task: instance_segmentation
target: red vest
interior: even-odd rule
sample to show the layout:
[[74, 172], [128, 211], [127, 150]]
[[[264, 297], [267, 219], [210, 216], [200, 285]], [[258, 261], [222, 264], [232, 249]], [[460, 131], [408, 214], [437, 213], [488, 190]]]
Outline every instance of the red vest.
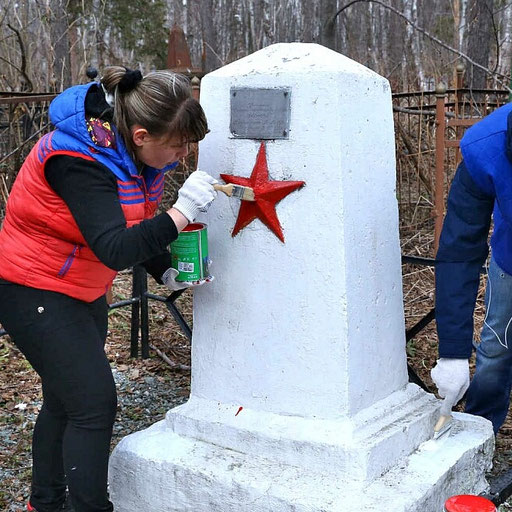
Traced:
[[[0, 234], [0, 278], [15, 283], [30, 287], [58, 292], [87, 302], [91, 302], [104, 295], [117, 273], [100, 262], [88, 246], [64, 201], [54, 192], [45, 179], [44, 166], [49, 157], [59, 154], [75, 156], [88, 160], [94, 160], [92, 156], [77, 152], [60, 150], [54, 151], [51, 146], [52, 133], [39, 141], [34, 147], [20, 170], [9, 197], [5, 219]], [[128, 227], [154, 215], [160, 199], [163, 182], [163, 173], [155, 179], [149, 192], [134, 179], [118, 180], [118, 191]], [[127, 191], [130, 196], [139, 198], [138, 202], [126, 201]]]

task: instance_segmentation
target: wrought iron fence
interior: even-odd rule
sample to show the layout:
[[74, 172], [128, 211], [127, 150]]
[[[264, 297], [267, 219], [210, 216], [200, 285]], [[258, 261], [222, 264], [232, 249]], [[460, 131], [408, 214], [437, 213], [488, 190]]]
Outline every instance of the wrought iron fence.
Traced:
[[10, 93], [0, 93], [0, 220], [3, 216], [3, 212], [11, 186], [24, 159], [38, 138], [50, 129], [48, 118], [48, 107], [55, 94]]
[[462, 72], [458, 69], [457, 88], [447, 89], [441, 84], [433, 91], [396, 93], [392, 95], [393, 103], [397, 161], [397, 190], [401, 235], [405, 236], [423, 231], [433, 234], [434, 243], [425, 256], [433, 256], [436, 248], [444, 213], [444, 207], [450, 183], [461, 157], [459, 147], [460, 140], [466, 128], [509, 101], [509, 94], [508, 90], [486, 89], [468, 89], [462, 87]]
[[[53, 128], [49, 121], [48, 112], [49, 105], [55, 94], [0, 93], [0, 225], [3, 218], [5, 206], [10, 190], [23, 161], [39, 138]], [[131, 356], [149, 357], [149, 333], [148, 300], [155, 300], [164, 303], [186, 336], [191, 339], [191, 328], [187, 325], [175, 303], [181, 293], [175, 292], [167, 297], [161, 297], [147, 292], [147, 276], [144, 268], [136, 266], [133, 270], [132, 298], [111, 304], [110, 310], [131, 305]], [[197, 145], [193, 145], [189, 154], [171, 174], [167, 176], [161, 209], [168, 209], [174, 201], [178, 189], [189, 174], [195, 169], [197, 161]], [[8, 333], [0, 328], [0, 337]], [[197, 96], [197, 83], [194, 91]]]
[[[439, 87], [434, 91], [396, 93], [392, 95], [397, 156], [396, 181], [401, 237], [420, 232], [431, 234], [432, 243], [427, 244], [425, 253], [420, 255], [402, 255], [402, 263], [429, 266], [434, 265], [435, 241], [439, 235], [447, 192], [457, 165], [460, 161], [459, 142], [465, 129], [509, 100], [509, 91], [493, 89], [472, 90], [462, 87], [463, 70], [459, 67], [455, 89]], [[39, 137], [51, 129], [48, 119], [48, 107], [55, 94], [0, 93], [0, 222], [10, 189], [23, 160]], [[140, 267], [133, 267], [132, 298], [111, 305], [110, 309], [131, 306], [131, 356], [149, 357], [149, 333], [148, 300], [163, 302], [189, 340], [193, 332], [174, 303], [182, 292], [175, 292], [165, 298], [147, 292], [147, 273]], [[179, 186], [196, 165], [197, 149], [191, 155], [167, 182], [163, 206], [167, 208], [172, 202]], [[512, 493], [512, 470], [504, 472], [491, 486], [493, 501], [497, 504], [501, 503]], [[434, 319], [434, 308], [406, 331], [406, 340], [411, 339]], [[426, 386], [409, 365], [409, 379], [428, 390]], [[195, 96], [199, 96], [199, 85], [197, 79], [194, 83]], [[0, 336], [5, 335], [5, 331], [0, 328]]]

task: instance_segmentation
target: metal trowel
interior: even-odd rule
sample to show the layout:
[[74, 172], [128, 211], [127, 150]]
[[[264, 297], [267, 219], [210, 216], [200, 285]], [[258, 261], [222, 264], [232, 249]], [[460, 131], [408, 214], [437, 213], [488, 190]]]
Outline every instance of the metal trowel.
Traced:
[[453, 422], [453, 418], [451, 414], [452, 403], [445, 398], [444, 397], [443, 403], [440, 410], [440, 414], [439, 418], [434, 427], [433, 439], [436, 440], [444, 436], [448, 435], [451, 429]]
[[452, 415], [445, 416], [447, 415], [441, 415], [438, 420], [434, 427], [434, 432], [433, 439], [436, 440], [450, 433], [453, 421]]

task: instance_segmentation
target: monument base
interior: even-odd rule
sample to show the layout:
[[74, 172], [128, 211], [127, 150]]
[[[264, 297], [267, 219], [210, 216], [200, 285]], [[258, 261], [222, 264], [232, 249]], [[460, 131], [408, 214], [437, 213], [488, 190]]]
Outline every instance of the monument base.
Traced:
[[[448, 496], [466, 493], [478, 494], [486, 491], [485, 471], [491, 467], [494, 438], [490, 422], [478, 417], [456, 412], [450, 434], [437, 440], [425, 440], [410, 453], [391, 463], [389, 470], [374, 478], [361, 470], [361, 460], [353, 459], [353, 473], [346, 452], [340, 449], [341, 443], [331, 442], [329, 446], [302, 443], [289, 439], [291, 429], [281, 428], [281, 446], [289, 446], [289, 450], [273, 451], [276, 446], [255, 424], [251, 432], [242, 428], [237, 436], [230, 426], [211, 422], [209, 433], [204, 419], [198, 419], [198, 399], [168, 412], [167, 418], [147, 429], [124, 438], [115, 449], [110, 462], [110, 493], [117, 512], [162, 511], [221, 512], [341, 512], [345, 510], [380, 511], [390, 508], [395, 512], [439, 512]], [[358, 430], [354, 433], [358, 452], [367, 444], [366, 453], [370, 467], [383, 466], [374, 462], [389, 453], [391, 460], [398, 453], [391, 445], [404, 442], [405, 438], [418, 438], [419, 424], [428, 425], [429, 433], [438, 411], [438, 403], [432, 396], [421, 392], [429, 401], [421, 404], [424, 414], [420, 419], [417, 412], [408, 414], [409, 426], [396, 418], [388, 423], [388, 428], [371, 429], [375, 419], [369, 418], [368, 437]], [[322, 470], [320, 462], [329, 450], [346, 458], [343, 469], [336, 464], [335, 457]], [[243, 409], [236, 417], [246, 413], [246, 425], [250, 424], [251, 413]], [[405, 393], [414, 393], [415, 389], [409, 385]], [[297, 451], [295, 460], [290, 458], [293, 448]], [[320, 422], [317, 436], [322, 437], [322, 426]], [[397, 437], [397, 429], [403, 434], [401, 441]], [[226, 416], [222, 407], [216, 414]], [[219, 436], [222, 429], [226, 435], [223, 440]], [[303, 437], [311, 437], [311, 429]], [[233, 445], [235, 438], [240, 445]], [[350, 428], [343, 433], [349, 435]]]
[[284, 465], [302, 467], [310, 471], [328, 472], [335, 474], [337, 478], [349, 475], [351, 480], [362, 480], [371, 481], [379, 477], [418, 448], [420, 444], [432, 436], [433, 428], [439, 416], [439, 401], [431, 394], [427, 393], [416, 385], [409, 383], [403, 388], [378, 401], [352, 416], [325, 418], [280, 414], [191, 396], [187, 403], [168, 411], [166, 421], [171, 431], [181, 436], [202, 441], [251, 456], [259, 456]]

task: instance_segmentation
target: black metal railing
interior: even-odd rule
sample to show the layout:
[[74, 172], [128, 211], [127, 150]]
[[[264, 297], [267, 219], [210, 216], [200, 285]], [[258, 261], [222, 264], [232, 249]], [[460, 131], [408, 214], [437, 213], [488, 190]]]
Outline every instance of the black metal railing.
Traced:
[[132, 306], [131, 322], [130, 353], [131, 357], [140, 357], [144, 359], [149, 357], [149, 300], [155, 300], [164, 303], [167, 308], [183, 332], [190, 341], [192, 337], [192, 330], [175, 304], [175, 302], [185, 290], [174, 291], [167, 297], [156, 295], [148, 292], [147, 283], [147, 274], [144, 268], [140, 266], [133, 267], [132, 294], [132, 298], [127, 300], [114, 303], [109, 306], [110, 310], [129, 305]]
[[[147, 274], [144, 268], [140, 266], [134, 266], [132, 274], [132, 294], [131, 298], [113, 303], [109, 305], [109, 310], [116, 309], [122, 307], [131, 306], [130, 335], [130, 353], [131, 357], [149, 358], [149, 300], [155, 300], [164, 303], [171, 314], [189, 341], [192, 337], [192, 330], [175, 304], [175, 301], [180, 297], [184, 290], [175, 291], [166, 297], [153, 294], [148, 292], [147, 283]], [[4, 329], [0, 329], [0, 336], [9, 334]]]
[[[132, 309], [131, 320], [130, 352], [132, 357], [138, 357], [140, 347], [140, 357], [149, 358], [149, 309], [148, 304], [149, 300], [155, 300], [164, 303], [182, 331], [189, 340], [192, 338], [192, 330], [175, 304], [176, 300], [180, 297], [184, 290], [176, 291], [166, 297], [149, 293], [147, 287], [147, 274], [144, 268], [140, 266], [133, 266], [132, 297], [109, 305], [110, 310], [131, 305]], [[435, 317], [435, 309], [433, 306], [415, 325], [405, 331], [406, 342], [413, 338], [423, 330]], [[435, 266], [435, 259], [402, 254], [401, 260], [403, 264], [410, 264], [422, 266]], [[416, 382], [420, 378], [416, 377], [414, 381], [428, 391], [431, 391], [421, 382]], [[5, 330], [0, 329], [0, 336], [7, 334]], [[481, 273], [486, 274], [486, 267], [481, 267]]]
[[[426, 327], [435, 317], [435, 307], [432, 307], [432, 309], [418, 321], [415, 325], [410, 328], [406, 330], [406, 341], [408, 341], [414, 337]], [[424, 266], [435, 266], [435, 260], [431, 258], [427, 258], [409, 255], [402, 255], [402, 264], [406, 263], [415, 265]], [[479, 272], [484, 275], [488, 273], [486, 267], [482, 266]]]

